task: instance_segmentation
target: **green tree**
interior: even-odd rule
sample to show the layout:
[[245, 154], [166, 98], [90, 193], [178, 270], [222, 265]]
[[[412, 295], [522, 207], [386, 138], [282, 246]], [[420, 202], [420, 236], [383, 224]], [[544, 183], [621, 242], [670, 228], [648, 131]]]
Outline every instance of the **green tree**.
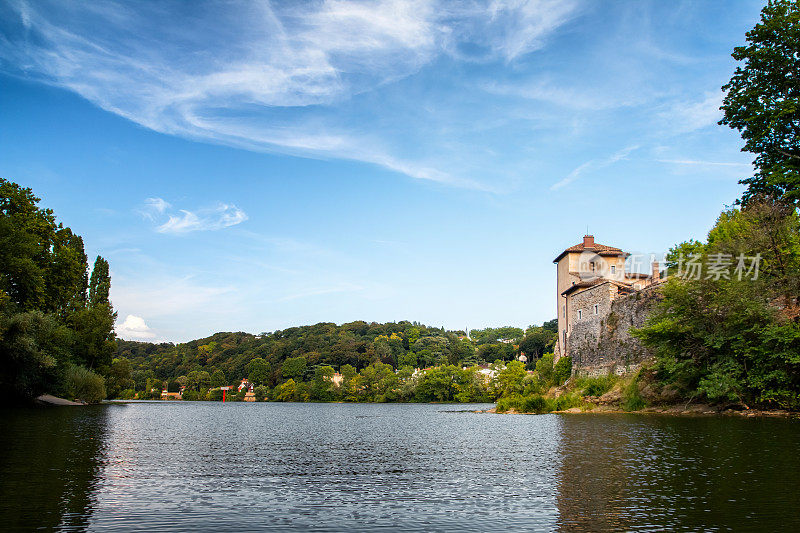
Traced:
[[275, 400], [283, 402], [297, 401], [297, 385], [294, 379], [290, 379], [285, 382], [277, 387], [275, 391]]
[[76, 360], [88, 368], [105, 367], [109, 365], [116, 347], [115, 343], [114, 324], [117, 315], [108, 299], [110, 284], [108, 264], [102, 257], [98, 256], [95, 262], [89, 287], [90, 298], [88, 307], [81, 308], [70, 315], [68, 321], [76, 333], [76, 341], [73, 349]]
[[281, 370], [282, 374], [284, 378], [291, 378], [294, 380], [298, 380], [302, 378], [305, 372], [307, 365], [306, 357], [302, 356], [289, 358], [284, 361]]
[[553, 376], [554, 384], [558, 386], [562, 385], [570, 378], [572, 370], [572, 361], [571, 357], [560, 357], [553, 367]]
[[756, 175], [741, 181], [749, 187], [744, 196], [745, 203], [758, 196], [767, 195], [779, 196], [797, 205], [800, 201], [800, 81], [800, 4], [795, 0], [770, 0], [762, 10], [760, 22], [746, 34], [747, 45], [735, 48], [732, 57], [738, 61], [744, 61], [744, 65], [738, 67], [731, 79], [723, 88], [726, 92], [722, 107], [725, 115], [719, 123], [740, 131], [745, 142], [743, 150], [755, 154]]
[[59, 382], [69, 357], [70, 331], [53, 317], [38, 311], [8, 314], [0, 312], [0, 392], [7, 400], [14, 401], [35, 397], [45, 392], [56, 392], [59, 388]]
[[525, 369], [524, 364], [519, 361], [509, 361], [507, 365], [498, 372], [492, 381], [492, 391], [495, 397], [508, 396], [522, 393], [523, 389], [523, 381], [527, 375]]
[[130, 361], [126, 358], [114, 358], [107, 374], [106, 386], [109, 398], [118, 398], [123, 391], [135, 388], [135, 383], [132, 377], [132, 367]]
[[268, 394], [268, 389], [265, 385], [260, 385], [255, 387], [253, 392], [254, 392], [255, 401], [260, 402], [264, 401]]
[[536, 362], [535, 367], [536, 372], [545, 384], [550, 385], [554, 383], [554, 354], [550, 353], [543, 356]]
[[706, 257], [746, 258], [761, 254], [759, 275], [736, 275], [737, 261], [732, 261], [731, 272], [726, 276], [672, 277], [662, 288], [663, 298], [644, 327], [634, 333], [656, 351], [658, 376], [673, 385], [689, 397], [703, 397], [712, 401], [733, 401], [795, 409], [800, 407], [800, 323], [795, 319], [800, 281], [800, 221], [795, 210], [779, 202], [752, 201], [742, 209], [728, 210], [721, 215], [702, 248]]
[[249, 372], [248, 376], [248, 380], [256, 386], [265, 384], [268, 382], [271, 370], [270, 364], [262, 358], [254, 358], [248, 365]]
[[525, 354], [529, 362], [533, 362], [542, 356], [547, 350], [552, 348], [555, 343], [557, 336], [554, 332], [547, 330], [542, 327], [537, 327], [533, 326], [527, 330], [524, 338], [520, 341], [519, 348], [520, 352]]
[[33, 194], [32, 189], [21, 187], [15, 183], [0, 178], [0, 293], [8, 295], [10, 303], [21, 310], [44, 310], [50, 303], [46, 301], [47, 287], [47, 279], [52, 261], [51, 252], [56, 231], [58, 227], [52, 210], [39, 208], [36, 204], [41, 200]]
[[224, 372], [220, 369], [215, 369], [211, 376], [211, 387], [221, 387], [227, 385], [227, 381]]
[[335, 399], [337, 391], [337, 387], [333, 382], [333, 378], [335, 371], [332, 366], [322, 366], [315, 369], [314, 378], [312, 383], [311, 398], [316, 401], [331, 401]]

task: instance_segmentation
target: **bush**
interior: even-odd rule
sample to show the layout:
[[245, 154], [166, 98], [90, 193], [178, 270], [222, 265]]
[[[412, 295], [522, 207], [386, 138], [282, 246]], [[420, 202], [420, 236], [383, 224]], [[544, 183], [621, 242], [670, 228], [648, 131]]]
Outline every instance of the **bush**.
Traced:
[[608, 375], [606, 376], [583, 378], [579, 378], [576, 383], [576, 388], [582, 390], [584, 396], [601, 396], [610, 390], [618, 379], [613, 375]]
[[562, 357], [555, 364], [553, 368], [553, 381], [558, 386], [562, 385], [570, 378], [572, 370], [572, 362], [571, 357]]
[[550, 407], [543, 397], [539, 395], [533, 395], [522, 398], [520, 405], [521, 412], [530, 413], [542, 413], [551, 411]]
[[105, 383], [103, 377], [83, 367], [75, 365], [70, 365], [65, 372], [64, 383], [65, 391], [70, 398], [82, 400], [87, 403], [98, 403], [106, 397], [106, 392]]
[[555, 411], [561, 411], [572, 408], [577, 407], [583, 408], [588, 406], [587, 405], [580, 394], [574, 392], [570, 393], [564, 394], [550, 401], [550, 410]]
[[554, 371], [553, 362], [554, 358], [554, 354], [544, 354], [536, 363], [535, 370], [543, 381], [548, 384], [553, 383]]
[[136, 396], [136, 391], [132, 389], [127, 389], [122, 391], [121, 391], [118, 396], [119, 399], [127, 400], [134, 399]]
[[265, 400], [268, 394], [268, 388], [263, 385], [255, 387], [254, 391], [255, 401], [261, 402]]
[[579, 393], [568, 393], [554, 399], [545, 398], [538, 394], [534, 394], [526, 396], [512, 395], [503, 397], [498, 400], [496, 406], [496, 412], [503, 413], [513, 410], [520, 413], [531, 413], [542, 414], [554, 411], [560, 411], [575, 407], [585, 407], [586, 405]]
[[647, 405], [639, 390], [639, 373], [637, 373], [631, 381], [623, 388], [622, 395], [622, 409], [628, 411], [637, 411], [642, 409]]
[[210, 401], [221, 401], [223, 396], [223, 392], [220, 388], [217, 388], [210, 390], [206, 398]]
[[182, 396], [182, 399], [186, 401], [196, 401], [204, 399], [198, 391], [192, 390], [185, 390]]
[[505, 396], [498, 399], [496, 405], [495, 409], [497, 413], [503, 413], [507, 412], [511, 410], [520, 411], [521, 403], [521, 397], [517, 395], [511, 395], [509, 396]]

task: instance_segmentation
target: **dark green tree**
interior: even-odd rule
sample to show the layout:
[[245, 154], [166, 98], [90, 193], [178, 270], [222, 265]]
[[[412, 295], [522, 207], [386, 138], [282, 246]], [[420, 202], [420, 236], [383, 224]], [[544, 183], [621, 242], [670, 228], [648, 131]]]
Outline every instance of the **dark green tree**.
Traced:
[[266, 384], [269, 378], [271, 370], [270, 364], [262, 358], [254, 358], [248, 365], [249, 372], [248, 379], [255, 386]]
[[755, 154], [756, 175], [741, 181], [749, 187], [742, 200], [746, 203], [755, 197], [767, 195], [781, 197], [795, 205], [800, 204], [800, 4], [795, 0], [770, 0], [763, 9], [760, 22], [746, 35], [747, 45], [734, 48], [733, 58], [745, 64], [738, 67], [731, 79], [722, 89], [727, 92], [722, 105], [724, 116], [720, 123], [740, 131], [745, 142], [743, 150]]

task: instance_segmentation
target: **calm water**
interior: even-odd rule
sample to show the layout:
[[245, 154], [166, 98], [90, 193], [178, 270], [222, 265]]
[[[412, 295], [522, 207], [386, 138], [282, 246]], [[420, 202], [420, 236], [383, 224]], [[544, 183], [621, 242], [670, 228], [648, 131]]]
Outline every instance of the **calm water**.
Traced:
[[526, 416], [478, 414], [462, 411], [486, 406], [440, 405], [123, 403], [82, 408], [1, 411], [0, 520], [3, 529], [120, 530], [414, 530], [718, 530], [741, 529], [800, 530], [800, 421], [777, 419], [679, 418], [638, 415], [560, 415]]

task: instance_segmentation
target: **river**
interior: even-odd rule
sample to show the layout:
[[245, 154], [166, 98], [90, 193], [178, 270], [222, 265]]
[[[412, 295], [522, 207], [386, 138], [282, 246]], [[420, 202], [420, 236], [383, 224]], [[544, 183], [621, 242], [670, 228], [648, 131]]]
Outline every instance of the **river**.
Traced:
[[0, 518], [4, 530], [41, 528], [68, 531], [147, 531], [167, 529], [221, 531], [286, 530], [349, 531], [368, 530], [467, 531], [729, 530], [733, 529], [800, 530], [800, 420], [642, 415], [500, 415], [472, 413], [486, 405], [209, 403], [203, 402], [133, 402], [97, 406], [2, 410]]

